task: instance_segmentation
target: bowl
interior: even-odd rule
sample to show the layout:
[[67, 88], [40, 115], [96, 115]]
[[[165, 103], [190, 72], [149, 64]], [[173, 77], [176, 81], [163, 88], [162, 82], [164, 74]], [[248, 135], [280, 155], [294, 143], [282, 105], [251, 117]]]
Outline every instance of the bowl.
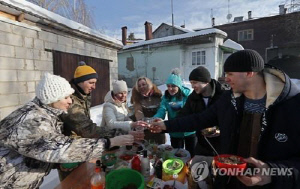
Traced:
[[226, 154], [222, 154], [224, 155], [215, 156], [214, 159], [215, 164], [218, 169], [219, 167], [219, 171], [223, 172], [222, 174], [224, 173], [231, 176], [238, 175], [242, 174], [247, 165], [247, 164], [242, 157], [234, 155]]
[[73, 163], [63, 163], [60, 165], [64, 168], [69, 169], [75, 168], [79, 166], [79, 163], [77, 162]]
[[111, 171], [106, 177], [106, 189], [118, 189], [127, 187], [131, 185], [133, 185], [138, 189], [144, 189], [145, 185], [144, 181], [144, 177], [138, 172], [134, 170], [126, 168], [122, 168], [120, 169]]
[[117, 159], [116, 155], [112, 153], [108, 153], [108, 154], [103, 155], [101, 159], [102, 159], [103, 164], [109, 167], [110, 166], [112, 166], [116, 163]]
[[201, 130], [202, 135], [208, 137], [215, 137], [220, 135], [220, 131], [218, 127], [214, 126], [216, 127], [212, 127]]
[[184, 164], [182, 160], [180, 159], [168, 159], [163, 162], [163, 169], [166, 174], [170, 174], [172, 175], [180, 173], [180, 172], [184, 166]]

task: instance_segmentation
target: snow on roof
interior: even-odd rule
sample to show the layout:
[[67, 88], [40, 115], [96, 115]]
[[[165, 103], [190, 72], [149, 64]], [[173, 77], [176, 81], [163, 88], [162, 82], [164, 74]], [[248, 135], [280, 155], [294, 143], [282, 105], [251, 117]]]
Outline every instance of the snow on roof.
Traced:
[[115, 43], [115, 44], [123, 46], [121, 42], [118, 40], [105, 35], [99, 32], [81, 24], [61, 16], [45, 9], [32, 3], [28, 2], [24, 0], [1, 0], [1, 1], [14, 7], [20, 10], [24, 10], [29, 13], [32, 13], [33, 15], [37, 15], [47, 20], [61, 24], [62, 24], [72, 29], [80, 31], [87, 34], [92, 35], [105, 40], [108, 41]]
[[223, 36], [227, 37], [227, 35], [224, 31], [214, 28], [209, 28], [211, 29], [207, 29], [195, 32], [191, 32], [183, 34], [176, 35], [159, 38], [149, 40], [145, 40], [134, 44], [124, 46], [123, 49], [128, 49], [145, 45], [147, 45], [162, 42], [172, 41], [180, 39], [191, 38], [193, 37], [205, 35], [214, 33], [223, 35]]
[[223, 43], [222, 47], [223, 46], [237, 50], [244, 50], [243, 46], [238, 43], [237, 43], [234, 41], [230, 39], [228, 39]]
[[179, 26], [174, 25], [174, 28], [181, 30], [188, 33], [189, 32], [195, 32], [192, 30], [187, 28], [183, 28]]

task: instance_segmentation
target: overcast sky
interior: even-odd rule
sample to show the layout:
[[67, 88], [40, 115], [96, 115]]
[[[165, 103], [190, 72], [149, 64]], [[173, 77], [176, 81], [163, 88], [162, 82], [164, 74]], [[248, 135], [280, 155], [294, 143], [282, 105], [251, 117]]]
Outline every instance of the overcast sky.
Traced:
[[[163, 22], [171, 24], [172, 23], [171, 10], [171, 0], [86, 0], [89, 8], [93, 10], [96, 26], [107, 35], [121, 40], [121, 27], [127, 26], [128, 30], [128, 34], [132, 32], [134, 33], [136, 38], [145, 38], [144, 29], [145, 20], [153, 24], [153, 31]], [[226, 18], [228, 11], [228, 0], [173, 0], [173, 5], [174, 23], [179, 26], [185, 23], [186, 27], [190, 29], [211, 27], [211, 12], [213, 12], [213, 17], [215, 17], [215, 24], [218, 25], [223, 24], [228, 22]], [[279, 13], [279, 5], [291, 1], [285, 0], [230, 0], [229, 12], [232, 14], [231, 22], [235, 16], [244, 16], [244, 19], [248, 17], [248, 11], [252, 10], [252, 17], [256, 18], [261, 17], [275, 15]]]

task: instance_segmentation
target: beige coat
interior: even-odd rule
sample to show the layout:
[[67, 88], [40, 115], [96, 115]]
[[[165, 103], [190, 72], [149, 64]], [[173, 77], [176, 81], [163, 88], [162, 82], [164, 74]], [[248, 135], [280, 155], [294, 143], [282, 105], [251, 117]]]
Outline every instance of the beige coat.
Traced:
[[117, 128], [122, 129], [126, 131], [130, 131], [131, 130], [131, 126], [129, 125], [133, 122], [132, 121], [128, 116], [128, 109], [126, 103], [120, 103], [115, 101], [112, 96], [112, 92], [110, 90], [106, 95], [104, 100], [105, 102], [104, 106], [103, 107], [101, 128], [102, 127]]

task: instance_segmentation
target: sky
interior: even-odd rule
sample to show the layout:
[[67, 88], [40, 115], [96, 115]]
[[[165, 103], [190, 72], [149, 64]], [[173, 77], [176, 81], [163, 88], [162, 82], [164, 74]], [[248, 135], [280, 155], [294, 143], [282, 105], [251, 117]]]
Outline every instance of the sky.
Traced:
[[[93, 11], [94, 19], [97, 29], [103, 33], [114, 38], [121, 39], [121, 27], [126, 26], [128, 29], [127, 34], [134, 32], [136, 38], [145, 39], [144, 24], [146, 21], [151, 22], [153, 31], [162, 23], [172, 24], [171, 0], [86, 0], [88, 7]], [[290, 0], [173, 0], [173, 6], [174, 24], [178, 26], [185, 24], [187, 29], [192, 29], [207, 28], [211, 27], [211, 13], [215, 19], [215, 24], [217, 25], [229, 23], [226, 17], [228, 13], [228, 1], [229, 1], [229, 11], [232, 15], [231, 22], [233, 18], [239, 16], [244, 16], [244, 19], [248, 17], [248, 11], [252, 11], [252, 17], [255, 18], [275, 15], [279, 13], [279, 5], [290, 2]]]

